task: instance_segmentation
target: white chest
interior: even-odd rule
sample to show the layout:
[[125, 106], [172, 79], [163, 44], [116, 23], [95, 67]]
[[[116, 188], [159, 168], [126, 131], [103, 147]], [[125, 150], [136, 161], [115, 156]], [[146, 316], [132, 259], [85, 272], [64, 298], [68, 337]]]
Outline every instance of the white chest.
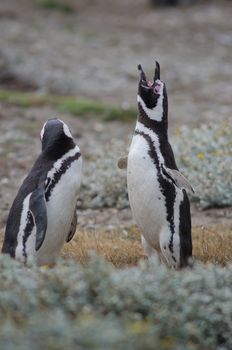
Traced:
[[82, 166], [82, 161], [80, 157], [79, 159], [72, 162], [70, 166], [65, 173], [61, 176], [59, 180], [52, 190], [51, 195], [47, 204], [47, 220], [48, 222], [46, 235], [43, 244], [37, 253], [38, 256], [50, 254], [60, 250], [65, 241], [69, 232], [75, 209], [79, 190], [80, 186]]
[[136, 223], [140, 228], [148, 241], [150, 241], [154, 245], [158, 244], [159, 233], [166, 220], [166, 216], [165, 199], [160, 189], [157, 168], [149, 154], [149, 146], [145, 138], [140, 135], [135, 135], [133, 138], [128, 157], [127, 177], [128, 191], [130, 204], [133, 216]]

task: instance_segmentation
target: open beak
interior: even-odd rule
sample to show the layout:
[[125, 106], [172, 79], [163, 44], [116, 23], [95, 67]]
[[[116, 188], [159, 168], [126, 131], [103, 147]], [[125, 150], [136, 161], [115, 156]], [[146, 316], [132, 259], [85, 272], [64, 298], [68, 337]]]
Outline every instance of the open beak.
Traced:
[[156, 80], [160, 80], [160, 66], [158, 62], [156, 60], [155, 62], [156, 64], [154, 74], [154, 84]]
[[156, 60], [155, 63], [155, 70], [154, 72], [153, 85], [151, 81], [148, 81], [141, 65], [141, 64], [138, 65], [138, 69], [140, 72], [140, 84], [145, 88], [151, 88], [151, 87], [156, 85], [157, 84], [156, 81], [159, 80], [160, 80], [160, 66], [158, 62]]
[[138, 65], [138, 69], [140, 72], [140, 77], [141, 83], [142, 81], [147, 82], [147, 79], [143, 69], [141, 65], [141, 64]]

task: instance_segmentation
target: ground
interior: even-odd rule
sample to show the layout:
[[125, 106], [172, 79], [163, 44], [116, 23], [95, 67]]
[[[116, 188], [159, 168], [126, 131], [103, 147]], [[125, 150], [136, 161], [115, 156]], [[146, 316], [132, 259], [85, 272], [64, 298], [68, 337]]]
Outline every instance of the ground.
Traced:
[[[98, 1], [66, 1], [70, 5], [71, 13], [67, 12], [62, 8], [52, 9], [45, 8], [46, 1], [23, 1], [10, 0], [0, 5], [0, 30], [1, 34], [0, 65], [0, 88], [5, 90], [30, 91], [43, 96], [49, 94], [76, 96], [126, 108], [137, 108], [135, 103], [138, 75], [136, 65], [141, 62], [148, 74], [152, 75], [155, 58], [161, 63], [162, 77], [167, 83], [169, 95], [169, 110], [170, 134], [183, 125], [198, 126], [206, 122], [221, 119], [232, 120], [231, 105], [232, 84], [231, 53], [232, 42], [231, 29], [231, 15], [232, 4], [228, 1], [202, 1], [193, 6], [169, 8], [153, 8], [144, 0], [132, 0], [112, 2]], [[20, 183], [40, 151], [39, 132], [45, 120], [54, 116], [62, 118], [70, 126], [85, 158], [102, 152], [103, 146], [113, 139], [119, 139], [127, 142], [132, 133], [135, 120], [127, 123], [119, 121], [106, 122], [98, 117], [77, 117], [68, 112], [62, 112], [49, 102], [41, 105], [31, 104], [26, 108], [19, 104], [2, 100], [0, 106], [0, 155], [0, 224], [3, 231], [9, 209]], [[130, 227], [133, 223], [129, 209], [120, 210], [112, 209], [79, 211], [79, 224], [81, 228], [124, 229]], [[214, 230], [216, 226], [221, 225], [227, 229], [232, 230], [232, 208], [214, 209], [203, 211], [192, 205], [193, 225]]]

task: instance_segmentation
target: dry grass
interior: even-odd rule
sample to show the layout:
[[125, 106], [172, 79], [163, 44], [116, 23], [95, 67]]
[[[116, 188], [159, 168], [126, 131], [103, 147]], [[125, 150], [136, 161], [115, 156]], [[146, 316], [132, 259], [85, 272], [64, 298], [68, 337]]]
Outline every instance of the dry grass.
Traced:
[[[62, 258], [73, 258], [85, 265], [88, 260], [90, 251], [94, 251], [98, 254], [104, 257], [118, 268], [136, 265], [139, 260], [146, 258], [140, 242], [140, 236], [139, 231], [134, 225], [130, 229], [126, 230], [119, 229], [109, 230], [82, 230], [78, 231], [72, 241], [64, 246], [62, 253]], [[230, 228], [218, 225], [211, 228], [195, 227], [193, 229], [193, 254], [195, 259], [207, 264], [210, 263], [224, 266], [228, 263], [232, 262], [232, 229]], [[2, 235], [0, 235], [0, 246], [2, 243]]]
[[122, 267], [126, 265], [131, 266], [136, 264], [138, 260], [145, 257], [143, 249], [140, 243], [140, 239], [138, 231], [135, 227], [131, 227], [129, 231], [123, 230], [88, 230], [90, 231], [85, 230], [77, 232], [73, 240], [64, 247], [62, 255], [64, 258], [70, 257], [75, 259], [84, 264], [87, 262], [90, 251], [94, 251], [99, 255], [103, 256], [109, 261], [117, 267]]
[[217, 225], [211, 228], [199, 227], [193, 227], [193, 254], [196, 259], [202, 262], [216, 264], [225, 265], [232, 262], [232, 229], [224, 226]]
[[[94, 251], [103, 256], [117, 267], [121, 267], [127, 265], [135, 265], [141, 258], [145, 258], [144, 252], [140, 242], [140, 237], [139, 230], [133, 226], [126, 233], [121, 230], [105, 231], [84, 231], [78, 232], [72, 242], [64, 247], [63, 253], [63, 257], [71, 257], [78, 260], [82, 263], [86, 263], [90, 251]], [[228, 228], [219, 225], [211, 228], [195, 227], [193, 229], [193, 254], [195, 259], [204, 263], [210, 263], [224, 265], [232, 261], [232, 230]]]

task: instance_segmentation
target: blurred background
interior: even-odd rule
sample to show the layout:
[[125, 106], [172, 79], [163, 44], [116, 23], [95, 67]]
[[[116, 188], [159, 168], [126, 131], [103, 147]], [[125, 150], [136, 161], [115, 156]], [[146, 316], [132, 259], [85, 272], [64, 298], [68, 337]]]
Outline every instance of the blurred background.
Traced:
[[0, 2], [0, 84], [5, 87], [12, 87], [20, 89], [31, 88], [43, 93], [70, 94], [123, 105], [134, 106], [138, 79], [137, 64], [141, 63], [148, 72], [153, 73], [153, 63], [156, 58], [161, 64], [163, 78], [167, 83], [172, 111], [172, 118], [179, 122], [183, 121], [194, 123], [204, 120], [227, 116], [230, 111], [232, 91], [232, 73], [231, 64], [232, 46], [231, 1], [189, 1], [178, 1], [190, 5], [163, 6], [160, 4], [179, 3], [177, 1], [120, 0], [113, 2], [102, 0], [11, 0]]
[[[166, 82], [169, 96], [169, 111], [170, 135], [177, 135], [176, 150], [179, 163], [186, 171], [198, 193], [195, 198], [202, 208], [224, 207], [208, 215], [214, 220], [217, 215], [231, 223], [231, 183], [229, 176], [231, 165], [231, 135], [228, 131], [231, 125], [232, 69], [232, 24], [231, 19], [232, 1], [188, 0], [120, 0], [116, 1], [96, 0], [10, 0], [0, 2], [0, 156], [0, 172], [1, 224], [4, 225], [8, 211], [22, 178], [29, 170], [40, 150], [39, 132], [45, 120], [55, 116], [65, 120], [69, 125], [86, 160], [82, 196], [78, 205], [88, 213], [83, 215], [83, 226], [89, 220], [92, 224], [104, 222], [106, 213], [96, 218], [87, 210], [108, 207], [114, 208], [108, 216], [111, 225], [115, 214], [120, 215], [115, 208], [124, 209], [128, 207], [125, 186], [125, 173], [119, 172], [114, 166], [118, 156], [127, 152], [136, 119], [136, 98], [138, 78], [137, 64], [141, 62], [148, 76], [152, 77], [155, 58], [161, 64], [161, 78]], [[207, 126], [193, 134], [182, 134], [181, 128], [201, 128], [205, 122]], [[196, 221], [208, 222], [204, 214], [198, 212]], [[118, 220], [132, 220], [128, 212]], [[105, 174], [112, 187], [106, 188]], [[106, 154], [112, 159], [105, 165]], [[189, 152], [183, 160], [183, 153], [187, 148]], [[191, 160], [191, 156], [198, 161], [197, 165]], [[218, 154], [217, 164], [212, 164]], [[208, 171], [206, 161], [212, 168]], [[195, 164], [191, 171], [191, 163]], [[216, 192], [211, 193], [212, 187]]]
[[[232, 0], [13, 0], [0, 0], [0, 247], [2, 242], [7, 215], [22, 181], [41, 151], [40, 131], [47, 118], [57, 117], [63, 119], [69, 126], [83, 156], [83, 175], [80, 196], [77, 204], [78, 222], [77, 231], [71, 242], [65, 245], [61, 255], [65, 259], [51, 269], [44, 265], [40, 270], [30, 266], [25, 268], [0, 254], [0, 350], [83, 349], [179, 349], [205, 350], [232, 349], [231, 331], [232, 303], [231, 285], [232, 231]], [[138, 79], [137, 65], [141, 63], [148, 77], [153, 77], [154, 59], [160, 62], [162, 80], [166, 82], [169, 99], [169, 135], [178, 166], [191, 183], [196, 192], [191, 197], [193, 256], [195, 261], [204, 263], [182, 272], [170, 270], [155, 264], [151, 268], [147, 268], [139, 231], [132, 219], [126, 188], [126, 171], [117, 168], [118, 158], [127, 154], [136, 122], [137, 110], [136, 98]], [[117, 269], [96, 257], [89, 260], [90, 251], [94, 251], [112, 263]], [[76, 259], [67, 263], [68, 258]]]

